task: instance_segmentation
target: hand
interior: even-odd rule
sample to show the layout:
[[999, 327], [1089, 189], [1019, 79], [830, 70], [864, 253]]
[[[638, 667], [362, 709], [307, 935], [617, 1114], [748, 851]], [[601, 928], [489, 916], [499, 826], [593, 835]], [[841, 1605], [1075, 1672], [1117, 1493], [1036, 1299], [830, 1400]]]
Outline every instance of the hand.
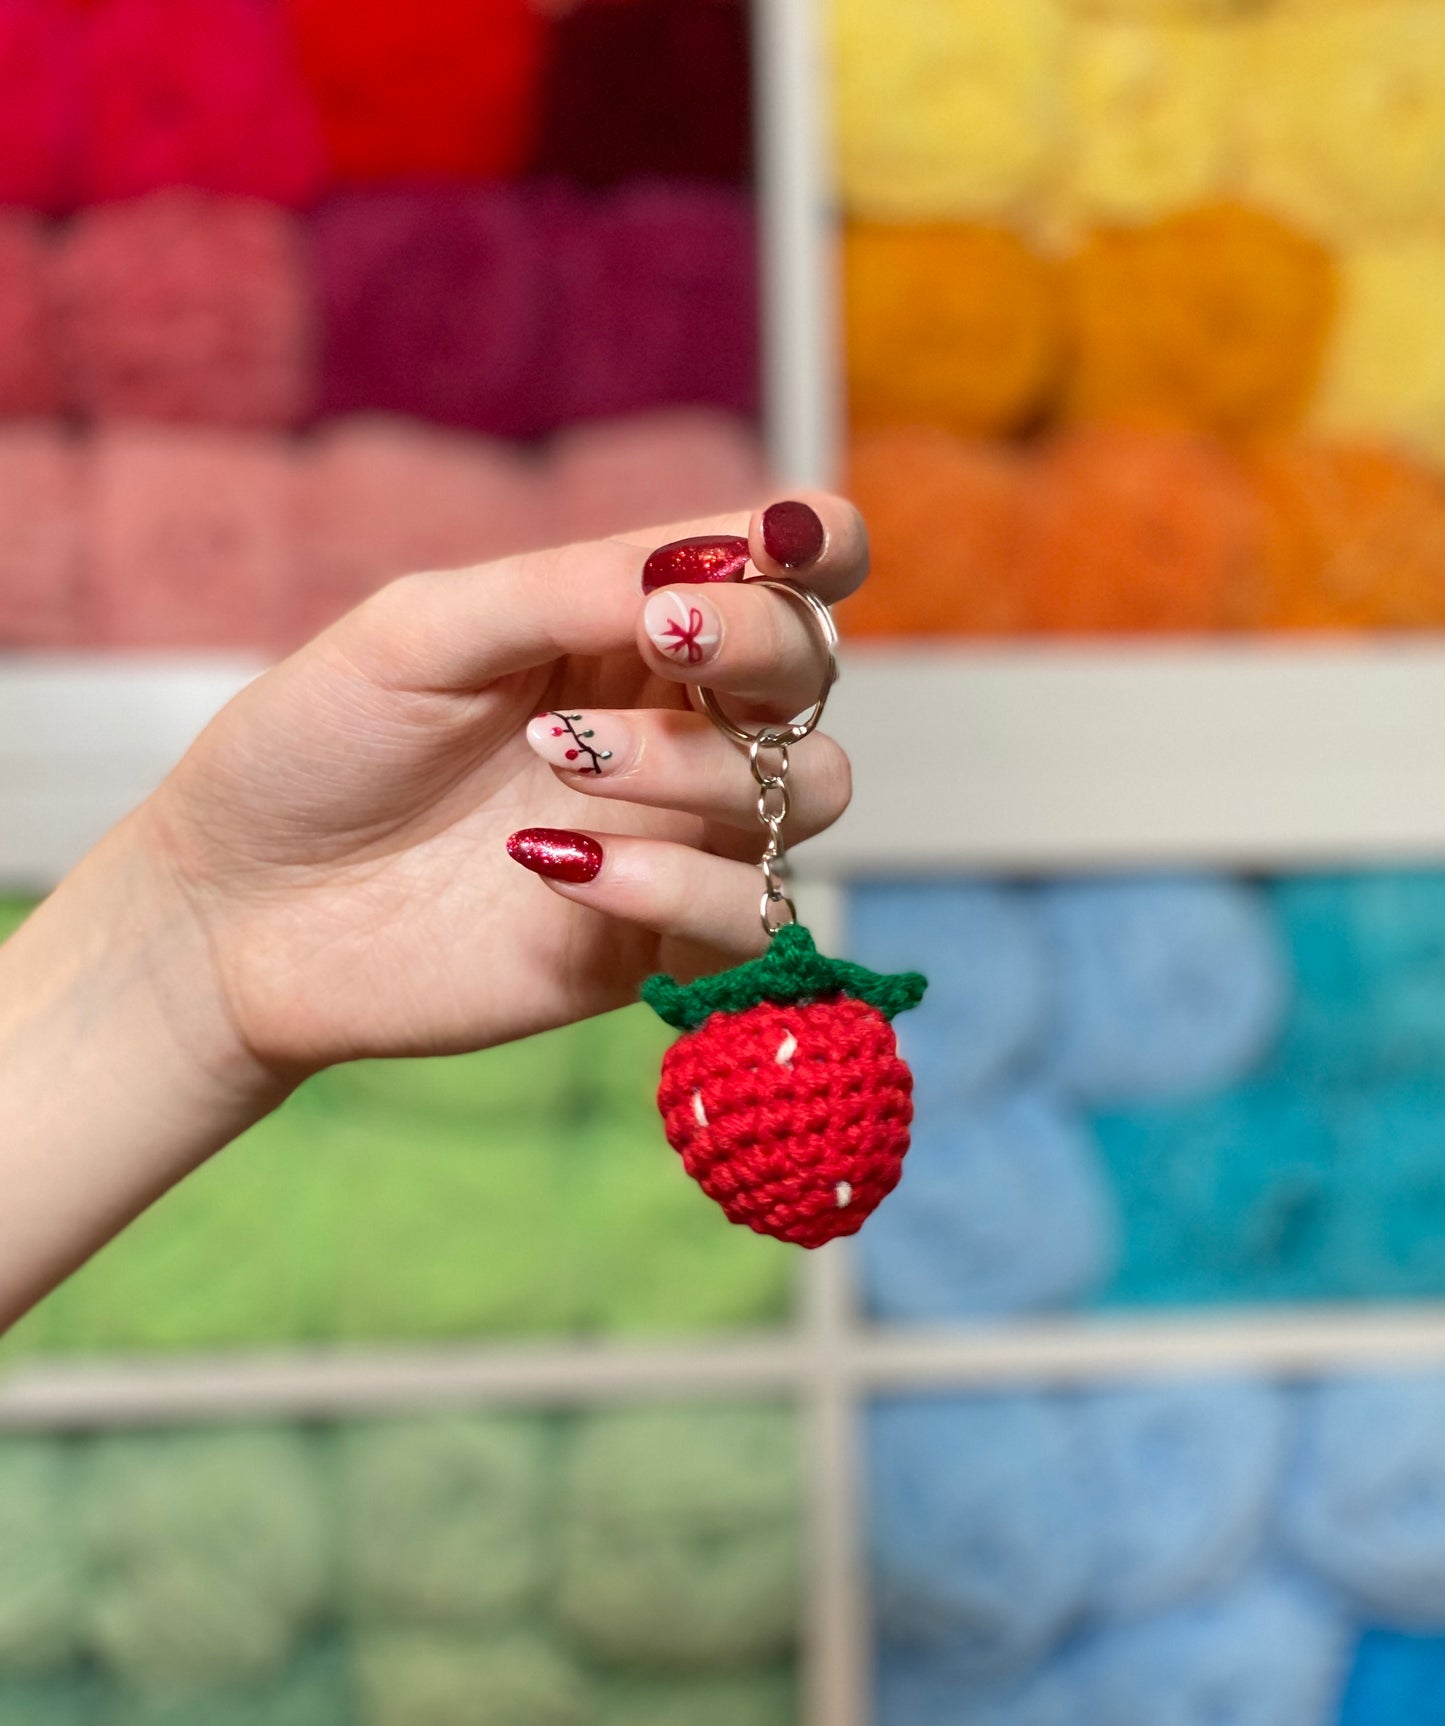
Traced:
[[[790, 718], [814, 699], [824, 664], [815, 626], [784, 596], [731, 583], [668, 587], [644, 603], [642, 564], [660, 540], [685, 533], [746, 534], [759, 571], [803, 580], [830, 603], [848, 594], [864, 576], [867, 543], [858, 516], [839, 499], [810, 497], [827, 533], [823, 551], [802, 570], [784, 570], [765, 551], [761, 515], [531, 554], [475, 569], [410, 576], [393, 584], [238, 695], [131, 823], [130, 837], [208, 959], [211, 985], [239, 1044], [267, 1072], [292, 1078], [341, 1059], [477, 1049], [625, 1004], [652, 969], [693, 974], [759, 951], [757, 859], [763, 846], [746, 754], [688, 708], [684, 684], [706, 682], [744, 723]], [[850, 797], [847, 760], [835, 742], [816, 733], [795, 750], [788, 837], [796, 841], [836, 820]], [[508, 856], [509, 837], [530, 828], [580, 829], [591, 880], [539, 879]]]

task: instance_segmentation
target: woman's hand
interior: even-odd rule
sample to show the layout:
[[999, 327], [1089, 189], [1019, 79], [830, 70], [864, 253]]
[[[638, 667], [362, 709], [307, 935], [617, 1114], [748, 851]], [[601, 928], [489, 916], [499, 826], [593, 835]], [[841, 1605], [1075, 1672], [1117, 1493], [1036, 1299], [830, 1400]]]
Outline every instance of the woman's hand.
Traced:
[[[516, 557], [484, 568], [411, 576], [391, 585], [234, 699], [133, 822], [132, 841], [208, 956], [213, 989], [240, 1047], [265, 1069], [289, 1077], [356, 1056], [436, 1053], [481, 1048], [626, 1003], [651, 969], [698, 972], [759, 950], [756, 791], [744, 753], [688, 708], [684, 684], [708, 683], [743, 720], [786, 719], [812, 702], [824, 670], [816, 626], [783, 596], [727, 581], [642, 591], [643, 564], [661, 537], [746, 534], [757, 569], [804, 582], [829, 602], [847, 595], [864, 576], [867, 543], [856, 513], [839, 499], [811, 498], [825, 534], [822, 552], [795, 569], [768, 555], [762, 514]], [[798, 840], [836, 820], [849, 799], [848, 762], [835, 742], [816, 734], [795, 750], [789, 837]], [[535, 828], [580, 831], [546, 885], [507, 854], [511, 836]], [[517, 858], [545, 868], [557, 845], [514, 843]]]

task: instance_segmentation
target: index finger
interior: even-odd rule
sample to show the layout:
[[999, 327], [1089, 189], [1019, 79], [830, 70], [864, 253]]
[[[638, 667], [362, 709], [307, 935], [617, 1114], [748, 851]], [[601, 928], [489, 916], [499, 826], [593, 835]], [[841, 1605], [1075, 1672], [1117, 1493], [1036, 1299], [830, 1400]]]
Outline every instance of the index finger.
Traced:
[[333, 627], [339, 645], [353, 662], [386, 688], [442, 693], [481, 688], [497, 678], [569, 655], [591, 656], [635, 649], [644, 564], [659, 544], [670, 538], [706, 536], [747, 538], [750, 559], [761, 572], [805, 584], [830, 603], [854, 591], [867, 571], [867, 540], [859, 513], [843, 498], [808, 491], [797, 498], [814, 510], [823, 527], [823, 548], [806, 566], [787, 566], [768, 550], [765, 520], [772, 506], [743, 515], [721, 516], [510, 557], [491, 564], [408, 576], [390, 584]]

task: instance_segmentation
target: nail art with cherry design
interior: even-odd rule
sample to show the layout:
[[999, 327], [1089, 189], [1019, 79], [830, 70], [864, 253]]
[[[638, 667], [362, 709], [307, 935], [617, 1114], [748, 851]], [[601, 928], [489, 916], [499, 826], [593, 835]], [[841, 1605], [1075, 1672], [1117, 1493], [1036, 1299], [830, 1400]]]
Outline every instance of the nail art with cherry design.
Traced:
[[605, 717], [598, 722], [583, 712], [554, 710], [539, 715], [529, 722], [526, 732], [527, 741], [540, 757], [553, 766], [583, 775], [601, 776], [618, 766], [616, 746], [619, 740], [607, 735], [616, 726]]

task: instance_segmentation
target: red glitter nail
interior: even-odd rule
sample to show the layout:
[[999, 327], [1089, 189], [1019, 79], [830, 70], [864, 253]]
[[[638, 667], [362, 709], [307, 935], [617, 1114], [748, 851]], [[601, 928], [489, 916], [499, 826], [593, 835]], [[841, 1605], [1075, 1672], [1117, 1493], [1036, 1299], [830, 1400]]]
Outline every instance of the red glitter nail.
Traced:
[[649, 594], [663, 587], [680, 584], [691, 585], [742, 580], [749, 556], [749, 545], [746, 538], [735, 536], [698, 536], [669, 543], [655, 550], [647, 560], [642, 574], [642, 591]]
[[789, 500], [772, 505], [763, 514], [761, 528], [764, 547], [770, 557], [785, 568], [795, 569], [814, 562], [822, 553], [826, 539], [823, 523], [815, 511], [803, 502]]
[[597, 840], [588, 835], [570, 830], [543, 828], [532, 828], [516, 832], [507, 841], [508, 854], [525, 868], [544, 877], [574, 884], [586, 884], [597, 876], [603, 861], [603, 850]]

